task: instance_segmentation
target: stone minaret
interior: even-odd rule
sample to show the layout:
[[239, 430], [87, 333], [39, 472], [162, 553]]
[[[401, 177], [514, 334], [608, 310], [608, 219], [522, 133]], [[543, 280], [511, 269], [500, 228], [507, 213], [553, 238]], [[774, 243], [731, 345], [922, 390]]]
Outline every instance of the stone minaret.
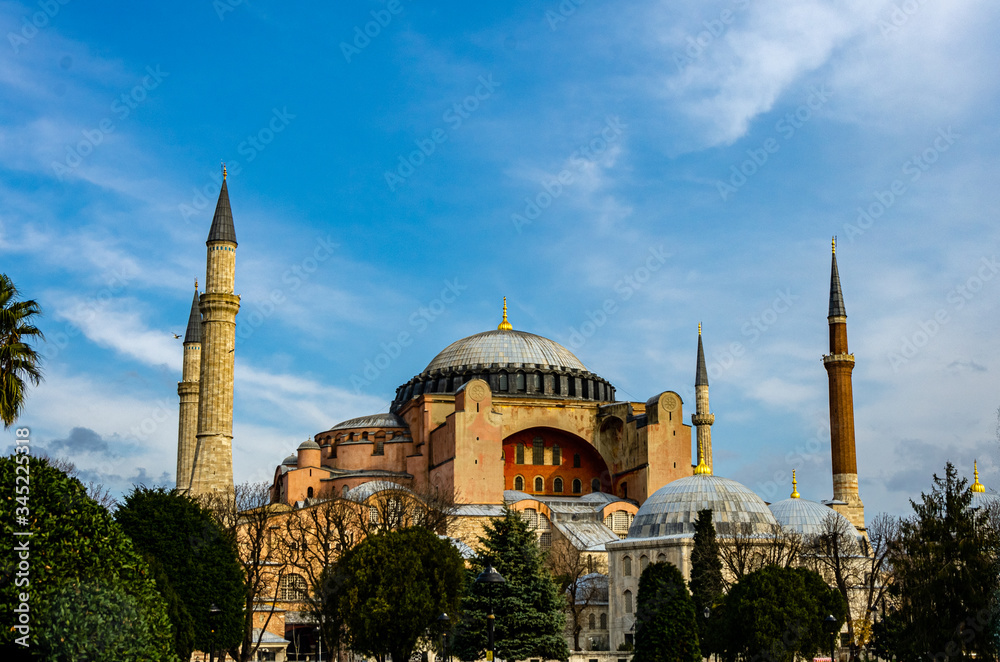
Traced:
[[829, 377], [829, 400], [833, 486], [833, 502], [828, 504], [842, 514], [861, 531], [865, 529], [863, 504], [859, 495], [856, 459], [852, 380], [855, 357], [848, 351], [847, 318], [837, 266], [834, 237], [828, 321], [830, 342], [830, 353], [822, 358]]
[[692, 415], [691, 421], [696, 427], [697, 451], [697, 465], [695, 469], [695, 474], [704, 473], [711, 474], [713, 470], [711, 435], [711, 426], [714, 422], [714, 415], [709, 412], [709, 385], [701, 334], [701, 326], [699, 322], [698, 333], [698, 347], [695, 389], [696, 397], [696, 413]]
[[206, 291], [201, 295], [200, 306], [202, 318], [202, 342], [198, 409], [197, 448], [193, 464], [190, 493], [195, 496], [215, 492], [233, 490], [232, 439], [234, 376], [235, 321], [241, 300], [234, 293], [235, 255], [237, 245], [224, 168], [223, 181], [207, 243], [207, 260]]
[[201, 350], [201, 317], [199, 302], [198, 284], [196, 279], [193, 300], [183, 344], [183, 358], [182, 381], [178, 383], [179, 411], [178, 446], [176, 485], [178, 490], [187, 491], [191, 483], [192, 469], [197, 441], [196, 437], [197, 431]]

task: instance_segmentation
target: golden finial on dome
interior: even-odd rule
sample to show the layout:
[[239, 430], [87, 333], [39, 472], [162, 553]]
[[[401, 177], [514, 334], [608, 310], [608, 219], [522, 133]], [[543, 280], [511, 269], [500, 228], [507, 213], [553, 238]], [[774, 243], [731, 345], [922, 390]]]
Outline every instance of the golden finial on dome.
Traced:
[[503, 315], [502, 322], [497, 326], [498, 330], [505, 331], [509, 331], [513, 329], [507, 318], [507, 306], [506, 297], [503, 297]]
[[797, 488], [796, 472], [797, 471], [793, 470], [793, 481], [792, 479], [793, 486], [793, 490], [790, 496], [790, 498], [796, 499], [800, 498], [800, 494], [798, 493]]
[[978, 466], [977, 461], [974, 461], [974, 482], [970, 489], [974, 493], [985, 493], [985, 487], [979, 482], [978, 471]]
[[712, 470], [707, 464], [704, 459], [705, 455], [703, 448], [702, 442], [699, 442], [698, 447], [698, 463], [693, 472], [696, 475], [712, 475]]
[[832, 254], [835, 255], [836, 251], [836, 236], [832, 236]]

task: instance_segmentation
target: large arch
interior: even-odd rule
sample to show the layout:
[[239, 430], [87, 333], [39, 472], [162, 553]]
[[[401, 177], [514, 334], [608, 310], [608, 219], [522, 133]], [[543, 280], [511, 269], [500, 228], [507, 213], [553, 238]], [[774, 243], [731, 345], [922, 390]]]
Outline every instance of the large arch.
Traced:
[[[503, 441], [505, 489], [513, 489], [516, 477], [524, 477], [524, 491], [533, 494], [552, 496], [580, 496], [593, 492], [592, 484], [595, 478], [600, 482], [601, 491], [610, 491], [610, 474], [605, 460], [597, 450], [583, 438], [563, 430], [547, 427], [532, 427], [512, 434]], [[535, 489], [535, 480], [538, 476], [542, 479], [543, 488], [540, 492]], [[556, 492], [556, 478], [561, 478], [563, 492]], [[580, 485], [580, 493], [573, 493], [573, 485]], [[553, 463], [554, 459], [558, 459], [558, 464]]]

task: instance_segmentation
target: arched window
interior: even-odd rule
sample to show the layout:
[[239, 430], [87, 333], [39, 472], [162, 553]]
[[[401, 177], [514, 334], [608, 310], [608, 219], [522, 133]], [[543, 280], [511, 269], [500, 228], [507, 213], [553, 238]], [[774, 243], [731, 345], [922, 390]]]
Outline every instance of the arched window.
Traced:
[[544, 482], [542, 477], [536, 477], [534, 480], [534, 492], [544, 492]]
[[525, 448], [523, 443], [517, 443], [515, 449], [515, 464], [524, 465], [524, 452]]
[[553, 491], [556, 493], [563, 493], [563, 479], [560, 477], [555, 477], [553, 484]]
[[589, 616], [589, 629], [592, 630], [596, 629], [596, 627], [597, 621], [595, 613], [591, 613]]
[[620, 495], [622, 499], [628, 499], [628, 482], [622, 482], [619, 487]]
[[604, 630], [608, 629], [607, 613], [601, 613], [600, 618], [600, 630]]
[[581, 458], [580, 454], [576, 453], [573, 457], [573, 467], [576, 468], [580, 468], [581, 466]]
[[524, 491], [524, 480], [522, 476], [516, 476], [514, 480], [513, 489], [519, 491]]
[[574, 479], [572, 483], [572, 492], [575, 494], [580, 494], [582, 491], [582, 482], [578, 479]]
[[373, 455], [384, 455], [384, 441], [380, 440], [375, 442], [375, 446], [374, 448]]
[[509, 388], [509, 383], [508, 376], [506, 373], [502, 373], [499, 375], [498, 390], [502, 392], [507, 392]]
[[528, 508], [523, 511], [523, 515], [522, 515], [528, 524], [529, 528], [534, 529], [538, 528], [538, 514], [536, 510], [532, 508]]
[[293, 602], [303, 600], [307, 595], [305, 579], [300, 574], [291, 573], [282, 576], [279, 585], [279, 600], [285, 602]]
[[361, 438], [363, 441], [369, 439], [369, 435], [368, 432], [362, 432], [361, 434]]
[[556, 443], [552, 448], [552, 465], [558, 466], [561, 465], [561, 451], [559, 446]]
[[645, 570], [649, 563], [649, 558], [645, 555], [640, 556], [640, 574]]
[[662, 553], [660, 553], [657, 558], [657, 562], [661, 563], [665, 563], [667, 559], [666, 560], [666, 555]]
[[307, 498], [313, 498], [314, 493], [314, 489], [311, 486], [307, 488]]
[[342, 497], [346, 499], [349, 490], [348, 486], [346, 484], [342, 486]]
[[594, 478], [591, 482], [591, 491], [596, 493], [601, 491], [600, 479]]
[[517, 372], [515, 376], [515, 387], [517, 392], [525, 392], [526, 388], [526, 378], [525, 373], [521, 372]]
[[630, 556], [625, 556], [623, 559], [623, 576], [632, 576], [632, 560]]
[[532, 442], [533, 458], [533, 465], [544, 465], [544, 440], [540, 437], [535, 437]]
[[379, 521], [379, 514], [378, 509], [374, 506], [369, 506], [369, 520], [370, 524], [377, 524]]
[[633, 613], [633, 606], [632, 595], [631, 591], [627, 590], [624, 593], [624, 601], [625, 613]]

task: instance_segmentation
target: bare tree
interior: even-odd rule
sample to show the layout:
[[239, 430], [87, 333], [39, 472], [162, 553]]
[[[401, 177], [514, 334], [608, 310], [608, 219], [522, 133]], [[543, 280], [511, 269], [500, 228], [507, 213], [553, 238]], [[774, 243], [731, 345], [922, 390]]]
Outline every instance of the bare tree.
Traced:
[[[85, 486], [87, 496], [110, 512], [114, 512], [119, 505], [117, 500], [111, 492], [104, 485], [91, 479]], [[52, 467], [64, 473], [81, 481], [79, 471], [75, 464], [67, 458], [53, 458], [44, 454], [40, 456]]]
[[584, 554], [565, 537], [560, 536], [549, 549], [546, 558], [546, 564], [553, 575], [560, 589], [560, 593], [566, 597], [573, 640], [573, 650], [581, 650], [579, 638], [584, 626], [583, 619], [586, 611], [592, 606], [608, 599], [608, 589], [606, 576], [590, 572], [590, 565], [586, 561]]
[[[243, 569], [246, 587], [244, 613], [244, 634], [239, 649], [230, 651], [230, 655], [237, 661], [246, 662], [254, 656], [275, 610], [279, 588], [287, 567], [286, 544], [272, 536], [282, 514], [288, 511], [288, 506], [271, 503], [269, 486], [266, 482], [237, 484], [232, 493], [222, 492], [204, 496], [203, 502], [212, 512], [234, 544]], [[264, 616], [257, 637], [252, 636], [256, 614]]]
[[721, 555], [725, 570], [724, 575], [727, 590], [744, 576], [768, 565], [776, 565], [782, 567], [790, 567], [796, 563], [802, 550], [803, 540], [799, 534], [776, 524], [770, 525], [764, 532], [760, 532], [759, 525], [744, 523], [733, 524], [731, 536], [718, 538]]

